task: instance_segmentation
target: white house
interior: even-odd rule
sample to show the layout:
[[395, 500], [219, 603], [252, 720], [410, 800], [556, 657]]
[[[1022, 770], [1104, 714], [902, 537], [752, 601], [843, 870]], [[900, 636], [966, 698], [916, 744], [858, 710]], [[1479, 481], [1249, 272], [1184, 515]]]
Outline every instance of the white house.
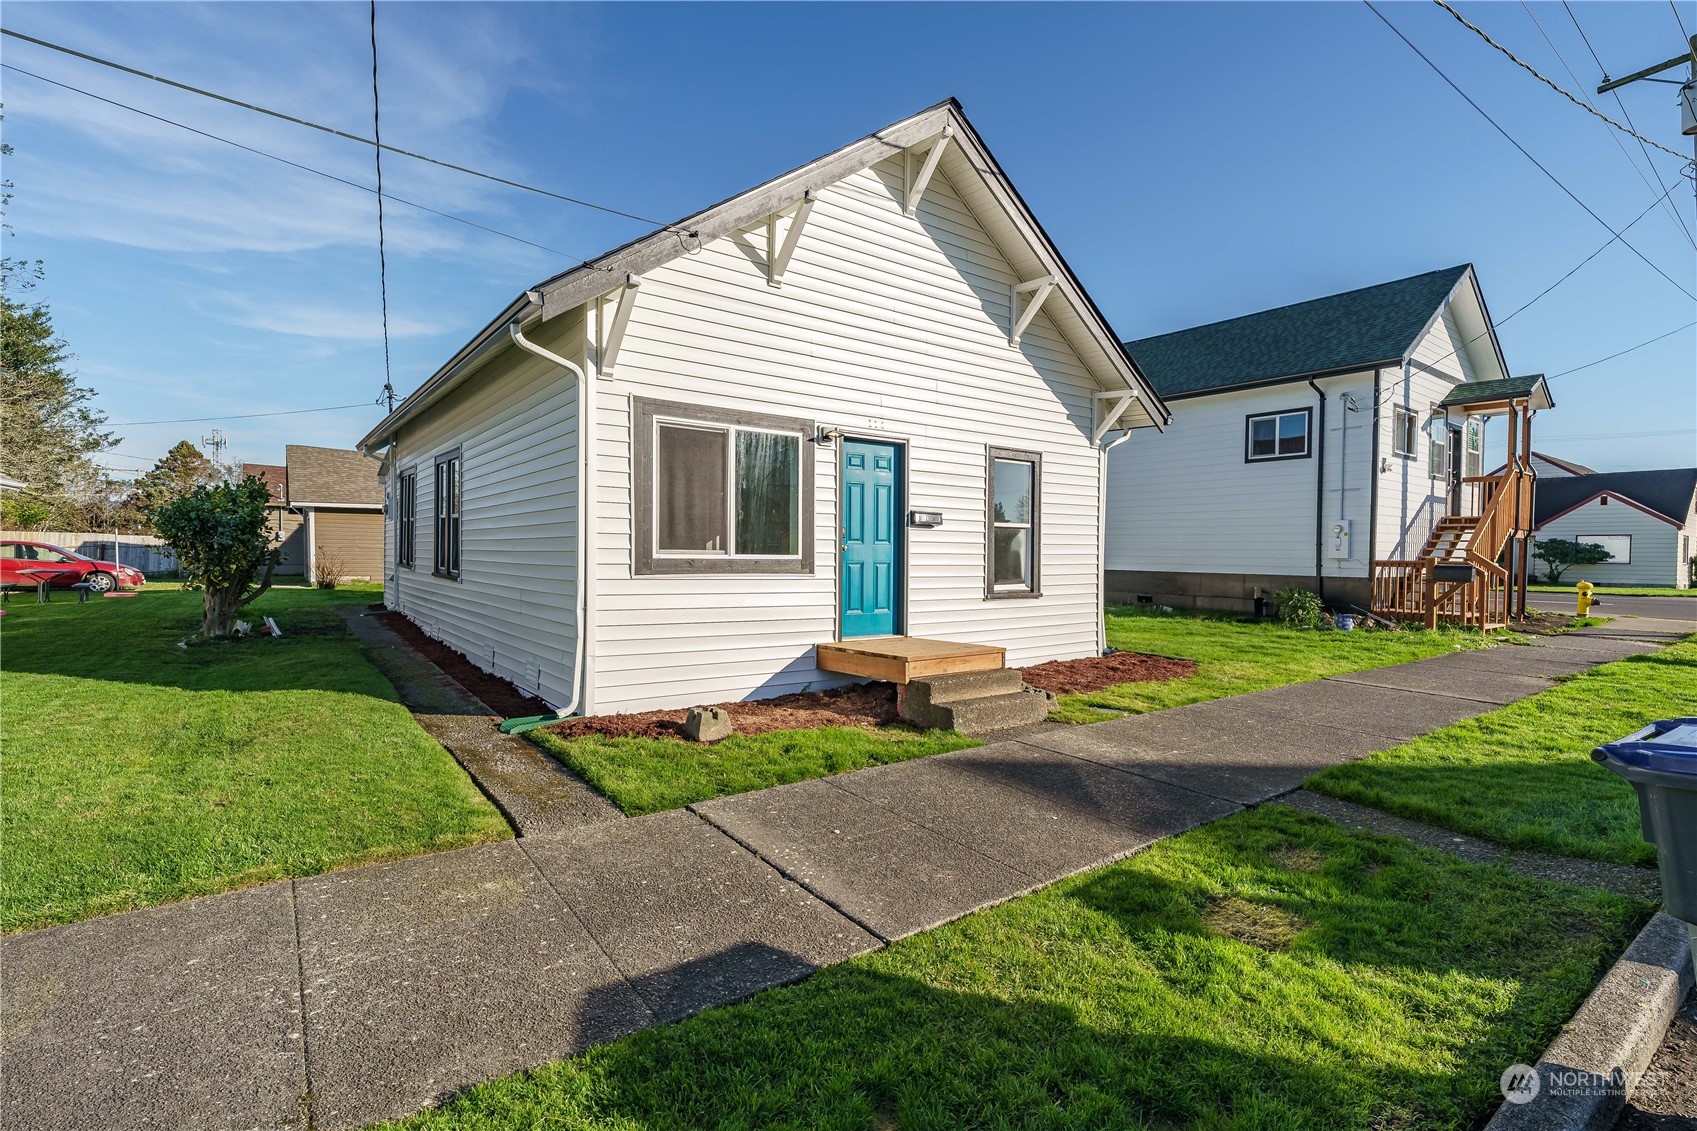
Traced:
[[[1481, 476], [1486, 414], [1530, 412], [1550, 404], [1541, 378], [1510, 379], [1473, 267], [1464, 265], [1132, 342], [1126, 347], [1164, 399], [1179, 406], [1173, 426], [1154, 443], [1137, 436], [1112, 451], [1107, 524], [1107, 587], [1110, 600], [1251, 611], [1279, 587], [1298, 586], [1319, 591], [1330, 602], [1368, 608], [1373, 602], [1374, 562], [1421, 558], [1446, 515], [1478, 514], [1477, 487], [1461, 480]], [[1531, 525], [1529, 515], [1492, 532], [1516, 537]], [[1517, 467], [1529, 464], [1531, 449], [1517, 450]]]
[[360, 442], [382, 456], [387, 493], [386, 604], [483, 666], [566, 712], [611, 713], [769, 696], [843, 681], [853, 640], [887, 641], [893, 654], [938, 640], [1003, 649], [1010, 666], [1093, 655], [1101, 649], [1104, 446], [1128, 429], [1166, 426], [1169, 415], [954, 101], [935, 106], [520, 294]]
[[1585, 580], [1601, 585], [1690, 587], [1693, 551], [1697, 541], [1697, 468], [1586, 474], [1540, 480], [1535, 493], [1536, 535], [1538, 539], [1562, 539], [1602, 545], [1613, 556], [1602, 564], [1574, 568], [1563, 577], [1563, 582]]

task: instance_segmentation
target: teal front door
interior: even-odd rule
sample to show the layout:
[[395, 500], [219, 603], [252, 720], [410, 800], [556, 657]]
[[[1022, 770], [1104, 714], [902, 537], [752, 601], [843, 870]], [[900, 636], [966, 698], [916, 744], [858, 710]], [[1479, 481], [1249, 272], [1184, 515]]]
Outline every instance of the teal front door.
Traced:
[[895, 444], [847, 439], [843, 443], [840, 587], [841, 635], [845, 638], [896, 634], [899, 623], [899, 604], [902, 587], [900, 543], [902, 492], [901, 448]]

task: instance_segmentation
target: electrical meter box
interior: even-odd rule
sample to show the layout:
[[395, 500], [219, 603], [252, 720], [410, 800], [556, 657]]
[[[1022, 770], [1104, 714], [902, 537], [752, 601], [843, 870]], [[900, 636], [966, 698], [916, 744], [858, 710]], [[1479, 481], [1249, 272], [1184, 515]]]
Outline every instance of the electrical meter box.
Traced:
[[1335, 559], [1347, 559], [1351, 557], [1350, 547], [1351, 529], [1351, 521], [1346, 518], [1332, 519], [1329, 531], [1330, 556]]

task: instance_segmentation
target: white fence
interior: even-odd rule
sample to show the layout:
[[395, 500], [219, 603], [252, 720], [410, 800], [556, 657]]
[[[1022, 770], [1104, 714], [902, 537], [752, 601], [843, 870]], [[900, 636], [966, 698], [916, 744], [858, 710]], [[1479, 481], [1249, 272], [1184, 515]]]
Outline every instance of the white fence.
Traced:
[[94, 532], [28, 531], [8, 532], [0, 531], [0, 540], [15, 540], [48, 543], [94, 559], [112, 561], [115, 553], [120, 564], [141, 570], [145, 575], [172, 574], [178, 572], [178, 563], [173, 550], [158, 537], [143, 535], [102, 533]]

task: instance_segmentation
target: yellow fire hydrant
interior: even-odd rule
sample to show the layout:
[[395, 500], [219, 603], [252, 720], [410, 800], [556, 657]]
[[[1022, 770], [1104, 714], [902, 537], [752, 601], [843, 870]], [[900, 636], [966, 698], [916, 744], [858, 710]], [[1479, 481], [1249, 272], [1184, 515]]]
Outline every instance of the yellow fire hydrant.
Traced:
[[1594, 585], [1587, 581], [1581, 581], [1576, 585], [1577, 601], [1577, 616], [1582, 617], [1587, 616], [1590, 609], [1595, 602], [1593, 596]]

